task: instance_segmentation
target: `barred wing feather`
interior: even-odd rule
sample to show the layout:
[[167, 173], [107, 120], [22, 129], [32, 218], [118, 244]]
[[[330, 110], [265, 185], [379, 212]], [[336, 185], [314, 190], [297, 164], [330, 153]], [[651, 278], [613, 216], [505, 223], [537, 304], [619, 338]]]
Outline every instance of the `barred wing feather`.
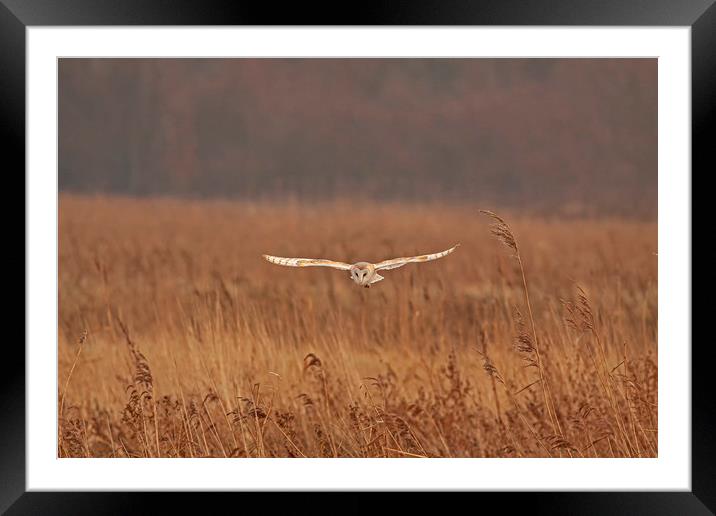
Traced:
[[302, 267], [317, 266], [328, 267], [343, 270], [350, 270], [351, 265], [346, 263], [323, 259], [297, 258], [287, 258], [268, 255], [263, 255], [264, 259], [270, 262], [278, 265], [294, 267]]
[[444, 251], [432, 254], [409, 257], [404, 257], [387, 260], [376, 263], [375, 266], [376, 270], [388, 270], [397, 268], [410, 263], [420, 263], [435, 260], [451, 254], [460, 244], [457, 244], [449, 249]]

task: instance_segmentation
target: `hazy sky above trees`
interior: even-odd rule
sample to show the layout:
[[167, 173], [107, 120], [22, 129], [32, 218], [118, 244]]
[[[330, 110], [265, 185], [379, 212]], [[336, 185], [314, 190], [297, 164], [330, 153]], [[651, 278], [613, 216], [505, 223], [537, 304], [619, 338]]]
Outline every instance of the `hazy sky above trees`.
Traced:
[[59, 72], [59, 183], [61, 191], [193, 197], [256, 198], [290, 196], [305, 200], [344, 197], [409, 200], [453, 200], [561, 213], [656, 215], [657, 162], [657, 60], [651, 59], [60, 59]]

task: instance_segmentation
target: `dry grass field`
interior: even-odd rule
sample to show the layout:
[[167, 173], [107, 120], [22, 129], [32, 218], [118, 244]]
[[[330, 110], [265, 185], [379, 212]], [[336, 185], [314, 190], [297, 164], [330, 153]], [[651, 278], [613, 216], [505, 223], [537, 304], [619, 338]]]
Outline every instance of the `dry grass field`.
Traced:
[[[581, 220], [539, 219], [505, 213], [493, 206], [450, 206], [445, 204], [245, 202], [61, 196], [59, 215], [58, 446], [59, 457], [652, 457], [657, 456], [657, 223], [610, 219]], [[346, 272], [320, 268], [297, 269], [271, 265], [260, 254], [370, 261], [443, 250], [460, 241], [462, 245], [454, 254], [434, 262], [410, 265], [385, 273], [385, 280], [365, 290], [350, 281]], [[509, 225], [521, 260], [516, 259], [508, 229], [478, 208], [493, 208]]]

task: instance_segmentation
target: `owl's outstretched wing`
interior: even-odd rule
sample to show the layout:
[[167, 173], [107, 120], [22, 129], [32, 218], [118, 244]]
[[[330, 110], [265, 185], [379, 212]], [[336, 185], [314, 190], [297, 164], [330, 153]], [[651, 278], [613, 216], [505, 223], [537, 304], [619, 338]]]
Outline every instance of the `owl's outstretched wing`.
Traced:
[[343, 270], [349, 270], [352, 266], [346, 263], [329, 260], [321, 259], [297, 258], [287, 258], [268, 255], [263, 255], [263, 258], [270, 262], [278, 265], [294, 267], [302, 267], [317, 266], [328, 267]]
[[388, 270], [397, 268], [409, 263], [420, 263], [435, 260], [451, 254], [460, 244], [457, 244], [449, 249], [444, 251], [432, 254], [397, 258], [389, 260], [385, 260], [375, 264], [376, 270]]

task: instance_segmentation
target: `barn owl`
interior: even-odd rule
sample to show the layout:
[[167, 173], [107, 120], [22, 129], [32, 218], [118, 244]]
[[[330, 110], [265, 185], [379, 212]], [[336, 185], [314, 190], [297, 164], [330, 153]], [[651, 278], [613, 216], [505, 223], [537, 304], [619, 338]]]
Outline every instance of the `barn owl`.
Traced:
[[454, 251], [461, 244], [457, 244], [449, 249], [444, 251], [432, 254], [409, 257], [404, 257], [381, 261], [375, 264], [367, 262], [358, 262], [351, 264], [323, 259], [293, 258], [286, 258], [267, 255], [263, 255], [263, 258], [270, 262], [278, 265], [296, 267], [320, 266], [349, 271], [349, 278], [359, 285], [369, 289], [371, 284], [384, 280], [383, 276], [376, 273], [381, 270], [388, 270], [398, 268], [409, 263], [420, 263], [435, 260], [446, 256]]

